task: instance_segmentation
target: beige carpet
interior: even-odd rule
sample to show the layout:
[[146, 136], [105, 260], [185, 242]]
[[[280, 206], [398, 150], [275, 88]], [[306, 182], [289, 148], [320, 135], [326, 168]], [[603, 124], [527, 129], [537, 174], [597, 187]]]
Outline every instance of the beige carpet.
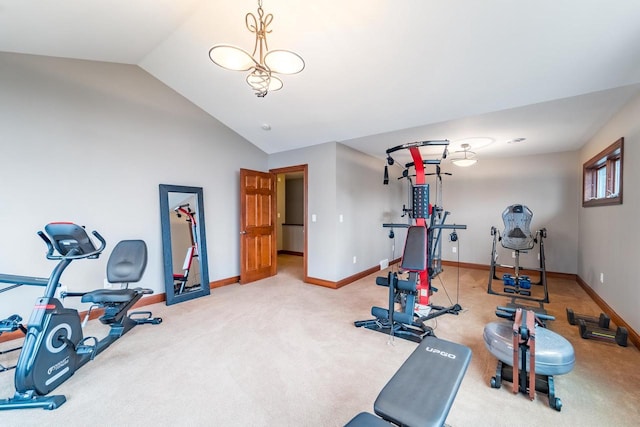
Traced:
[[[300, 257], [281, 256], [278, 276], [245, 286], [233, 285], [213, 290], [210, 296], [172, 306], [157, 304], [147, 307], [165, 320], [162, 324], [137, 327], [78, 372], [54, 392], [67, 396], [67, 402], [56, 411], [34, 410], [0, 411], [1, 426], [342, 426], [359, 411], [371, 411], [378, 392], [417, 345], [397, 338], [392, 344], [385, 335], [353, 326], [353, 320], [370, 318], [371, 305], [386, 305], [386, 288], [375, 286], [375, 274], [336, 291], [302, 283]], [[505, 304], [507, 299], [486, 294], [487, 271], [462, 269], [460, 275], [459, 301], [464, 310], [459, 316], [445, 315], [431, 322], [438, 337], [467, 345], [473, 349], [473, 359], [446, 423], [454, 426], [636, 426], [640, 419], [640, 352], [635, 348], [579, 339], [577, 328], [566, 321], [565, 307], [595, 315], [600, 311], [575, 282], [550, 278], [551, 303], [545, 308], [558, 319], [549, 328], [568, 338], [575, 348], [577, 362], [573, 372], [556, 378], [557, 394], [564, 403], [561, 413], [550, 408], [545, 394], [530, 402], [525, 395], [512, 395], [509, 382], [494, 390], [488, 385], [497, 363], [484, 346], [482, 335], [484, 324], [495, 320], [494, 307]], [[447, 267], [441, 278], [449, 295], [455, 303], [457, 268]], [[0, 373], [0, 397], [13, 395], [13, 373]], [[437, 283], [440, 290], [432, 299], [436, 304], [450, 305], [441, 283]], [[102, 325], [92, 320], [86, 332], [101, 335]], [[438, 384], [425, 384], [424, 394], [438, 393]], [[11, 362], [11, 357], [4, 356], [0, 363]], [[1, 343], [1, 350], [13, 343]]]

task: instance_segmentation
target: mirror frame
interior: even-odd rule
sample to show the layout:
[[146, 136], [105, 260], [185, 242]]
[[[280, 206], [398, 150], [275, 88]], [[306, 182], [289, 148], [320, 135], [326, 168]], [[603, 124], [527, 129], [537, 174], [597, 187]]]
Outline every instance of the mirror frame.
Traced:
[[[195, 187], [163, 184], [159, 184], [159, 191], [162, 237], [164, 274], [165, 278], [166, 301], [166, 305], [170, 305], [208, 295], [210, 294], [210, 286], [208, 272], [208, 268], [205, 225], [204, 216], [203, 190], [202, 187]], [[198, 259], [200, 267], [201, 289], [199, 290], [176, 295], [174, 291], [173, 268], [170, 219], [169, 193], [184, 193], [196, 195], [197, 200], [198, 240]]]

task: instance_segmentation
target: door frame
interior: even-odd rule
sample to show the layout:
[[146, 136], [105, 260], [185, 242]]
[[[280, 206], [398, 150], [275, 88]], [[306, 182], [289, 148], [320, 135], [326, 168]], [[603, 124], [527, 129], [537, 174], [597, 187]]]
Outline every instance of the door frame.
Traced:
[[[270, 169], [269, 172], [275, 174], [276, 176], [279, 174], [296, 173], [303, 172], [303, 212], [304, 218], [303, 231], [304, 239], [303, 262], [303, 281], [307, 283], [308, 277], [308, 164], [304, 164], [300, 165], [286, 167]], [[276, 200], [274, 204], [277, 207], [277, 201], [278, 193], [276, 190]], [[276, 242], [278, 231], [276, 226], [276, 228]], [[277, 256], [276, 258], [276, 269], [277, 267]]]

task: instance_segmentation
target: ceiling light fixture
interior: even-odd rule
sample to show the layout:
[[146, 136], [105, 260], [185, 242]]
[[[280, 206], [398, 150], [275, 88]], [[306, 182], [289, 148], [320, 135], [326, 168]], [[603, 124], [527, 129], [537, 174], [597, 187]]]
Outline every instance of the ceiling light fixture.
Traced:
[[468, 149], [472, 148], [467, 143], [461, 145], [462, 151], [457, 151], [453, 153], [450, 157], [450, 159], [454, 165], [461, 167], [467, 167], [472, 165], [476, 163], [477, 159], [475, 158], [476, 154]]
[[247, 13], [245, 17], [245, 25], [250, 32], [255, 33], [255, 40], [254, 49], [252, 54], [238, 47], [226, 44], [216, 44], [209, 50], [209, 57], [215, 64], [232, 71], [251, 71], [245, 80], [252, 88], [258, 97], [264, 97], [270, 91], [275, 91], [283, 88], [283, 82], [272, 74], [295, 74], [300, 72], [305, 68], [305, 63], [301, 56], [289, 50], [268, 50], [266, 35], [271, 32], [269, 26], [273, 20], [273, 13], [265, 16], [262, 6], [262, 0], [258, 0], [258, 18], [252, 13]]

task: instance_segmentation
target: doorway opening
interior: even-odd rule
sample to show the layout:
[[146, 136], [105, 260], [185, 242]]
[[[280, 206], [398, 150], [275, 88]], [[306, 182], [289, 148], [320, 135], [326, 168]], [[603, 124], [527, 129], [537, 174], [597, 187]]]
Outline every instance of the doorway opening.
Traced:
[[307, 210], [308, 178], [307, 174], [308, 168], [306, 164], [282, 168], [272, 169], [268, 172], [276, 175], [276, 225], [277, 247], [277, 274], [288, 274], [303, 281], [307, 281], [307, 263], [308, 259], [307, 242]]

